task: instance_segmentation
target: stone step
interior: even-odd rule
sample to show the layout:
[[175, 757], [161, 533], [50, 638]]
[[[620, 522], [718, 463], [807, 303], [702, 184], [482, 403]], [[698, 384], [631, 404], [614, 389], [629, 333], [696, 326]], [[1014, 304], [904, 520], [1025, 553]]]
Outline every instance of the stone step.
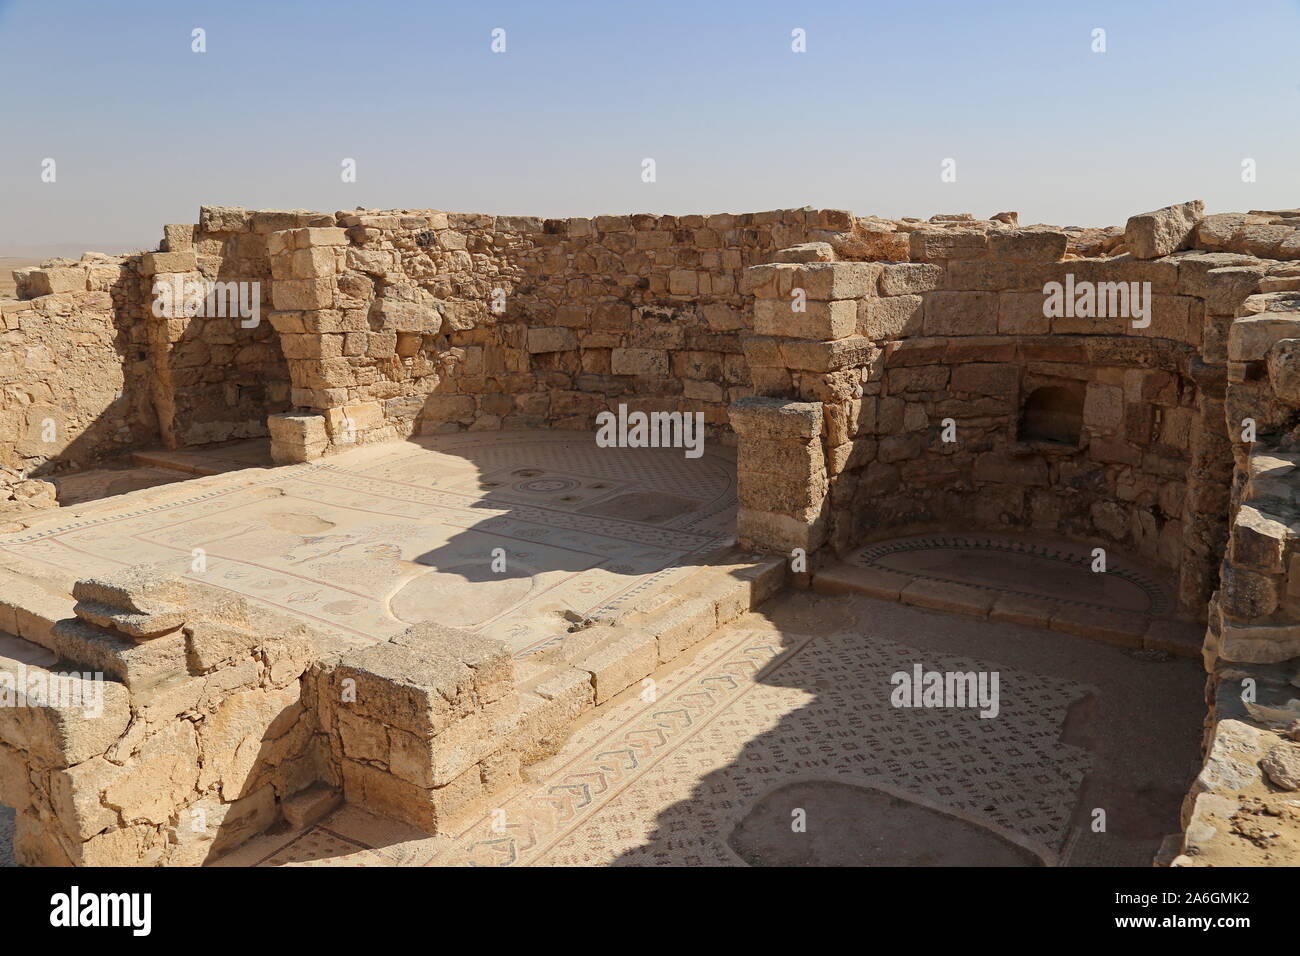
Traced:
[[59, 591], [53, 583], [48, 584], [8, 569], [0, 568], [0, 631], [6, 631], [47, 648], [54, 649], [54, 639], [51, 632], [55, 622], [74, 617], [75, 602], [68, 591]]
[[57, 621], [50, 629], [50, 643], [46, 645], [63, 659], [106, 675], [120, 682], [133, 692], [158, 685], [170, 679], [188, 677], [186, 640], [183, 631], [177, 630], [165, 636], [144, 641], [137, 641], [111, 630], [99, 628], [76, 617]]
[[305, 828], [323, 819], [343, 802], [341, 790], [321, 782], [317, 782], [285, 799], [282, 805], [282, 812], [287, 822], [295, 828]]
[[847, 562], [833, 562], [813, 574], [812, 590], [825, 594], [861, 594], [877, 599], [894, 601], [932, 610], [989, 618], [993, 620], [1058, 631], [1121, 646], [1163, 651], [1188, 658], [1200, 658], [1204, 626], [1180, 620], [1067, 603], [945, 581], [936, 581], [899, 572], [857, 566]]

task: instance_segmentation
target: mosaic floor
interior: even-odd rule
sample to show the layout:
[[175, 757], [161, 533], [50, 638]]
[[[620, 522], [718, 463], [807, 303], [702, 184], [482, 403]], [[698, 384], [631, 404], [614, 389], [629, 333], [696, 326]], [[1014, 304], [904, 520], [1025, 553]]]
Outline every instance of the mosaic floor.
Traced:
[[734, 461], [725, 448], [712, 448], [700, 459], [686, 459], [680, 449], [600, 449], [591, 435], [568, 433], [495, 433], [440, 436], [368, 447], [306, 465], [241, 471], [161, 487], [49, 519], [26, 532], [0, 537], [0, 555], [75, 577], [136, 563], [159, 563], [187, 577], [243, 594], [351, 640], [374, 640], [430, 618], [504, 639], [521, 655], [536, 651], [564, 632], [573, 617], [614, 618], [634, 599], [682, 578], [706, 554], [729, 543], [735, 508]]
[[1047, 540], [1038, 541], [1022, 536], [983, 534], [975, 535], [924, 535], [891, 540], [864, 548], [850, 560], [863, 567], [900, 573], [916, 578], [962, 585], [1066, 605], [1084, 606], [1143, 615], [1157, 615], [1169, 610], [1170, 598], [1154, 574], [1133, 565], [1130, 560], [1108, 552], [1104, 574], [1092, 572], [1093, 556], [1089, 548]]
[[[859, 597], [831, 598], [803, 593], [779, 599], [774, 614], [748, 616], [707, 642], [688, 664], [656, 676], [655, 700], [644, 700], [634, 688], [579, 728], [558, 756], [531, 769], [531, 781], [509, 792], [452, 836], [430, 838], [349, 805], [305, 832], [260, 837], [226, 861], [227, 865], [778, 865], [822, 863], [941, 865], [1149, 865], [1161, 837], [1177, 828], [1179, 801], [1196, 767], [1201, 675], [1190, 661], [1137, 659], [1118, 649], [1017, 625], [1000, 625]], [[890, 705], [891, 675], [920, 663], [928, 670], [998, 671], [1001, 711], [991, 720], [965, 709], [901, 709]], [[1110, 814], [1106, 832], [1092, 831], [1096, 806]], [[802, 811], [806, 829], [796, 834], [790, 821]]]

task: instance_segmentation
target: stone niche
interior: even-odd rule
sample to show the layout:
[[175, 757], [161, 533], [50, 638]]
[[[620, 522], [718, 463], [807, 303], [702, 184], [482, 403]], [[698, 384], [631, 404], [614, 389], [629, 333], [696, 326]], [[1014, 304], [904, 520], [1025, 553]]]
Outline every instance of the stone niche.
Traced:
[[1187, 533], [1184, 522], [1189, 473], [1202, 424], [1198, 387], [1184, 372], [1186, 358], [1164, 344], [1111, 342], [1105, 363], [1082, 360], [1081, 350], [1091, 347], [1101, 357], [1097, 343], [989, 340], [976, 360], [955, 361], [931, 354], [925, 364], [910, 364], [922, 352], [900, 349], [885, 359], [879, 395], [865, 401], [874, 405], [875, 460], [868, 463], [856, 490], [852, 515], [855, 541], [936, 528], [1022, 530], [1058, 534], [1120, 548], [1171, 569], [1183, 567]]
[[1081, 439], [1085, 390], [1078, 383], [1064, 382], [1058, 385], [1043, 385], [1028, 393], [1022, 404], [1017, 431], [1017, 440], [1028, 443], [1041, 442], [1077, 448]]

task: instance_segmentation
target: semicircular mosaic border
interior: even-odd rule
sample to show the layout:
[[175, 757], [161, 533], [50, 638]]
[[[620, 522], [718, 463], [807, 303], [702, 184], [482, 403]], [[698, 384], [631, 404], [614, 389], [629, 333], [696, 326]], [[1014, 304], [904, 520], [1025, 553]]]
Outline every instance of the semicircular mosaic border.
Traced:
[[[902, 572], [879, 563], [879, 559], [891, 554], [914, 551], [942, 549], [995, 551], [1040, 557], [1080, 568], [1090, 567], [1091, 556], [1034, 542], [1016, 541], [976, 535], [934, 535], [888, 541], [870, 546], [860, 551], [856, 560], [864, 566], [893, 573], [904, 573], [913, 577], [937, 582], [957, 584], [982, 590], [1053, 602], [1059, 604], [1090, 608], [1114, 612], [1116, 608], [1104, 604], [988, 585], [981, 585], [913, 571]], [[1119, 578], [1135, 586], [1147, 597], [1150, 606], [1144, 612], [1125, 612], [1147, 617], [1157, 617], [1169, 612], [1170, 600], [1166, 590], [1145, 575], [1129, 568], [1110, 566], [1105, 573]]]

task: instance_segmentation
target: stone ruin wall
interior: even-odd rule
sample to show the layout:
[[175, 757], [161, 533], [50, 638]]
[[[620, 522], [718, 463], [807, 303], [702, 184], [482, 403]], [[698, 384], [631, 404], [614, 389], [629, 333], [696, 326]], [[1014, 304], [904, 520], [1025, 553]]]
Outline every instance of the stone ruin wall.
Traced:
[[[778, 264], [752, 269], [748, 277], [760, 316], [771, 309], [770, 334], [746, 340], [751, 362], [778, 397], [797, 387], [799, 398], [821, 404], [824, 481], [802, 483], [823, 493], [802, 499], [804, 509], [818, 509], [811, 538], [794, 537], [782, 544], [813, 550], [825, 541], [839, 554], [864, 541], [906, 531], [977, 528], [1052, 532], [1131, 551], [1182, 574], [1179, 589], [1184, 608], [1203, 606], [1213, 586], [1222, 543], [1232, 461], [1224, 423], [1222, 368], [1217, 374], [1198, 357], [1204, 300], [1194, 294], [1196, 277], [1218, 262], [1191, 255], [1180, 287], [1178, 261], [1065, 259], [1066, 233], [925, 229], [911, 233], [915, 262]], [[1151, 281], [1154, 307], [1150, 328], [1128, 330], [1128, 319], [1046, 318], [1042, 286], [1069, 273], [1084, 281]], [[1079, 435], [1074, 444], [1037, 440], [1022, 427], [1025, 404], [1041, 387], [1072, 391], [1080, 407]], [[796, 500], [790, 482], [744, 488], [746, 473], [790, 474], [784, 465], [750, 457], [741, 442], [741, 501], [761, 538], [776, 527], [780, 501]], [[838, 295], [840, 283], [851, 297], [810, 301], [809, 312], [826, 316], [796, 340], [784, 318], [791, 287]]]
[[0, 512], [54, 505], [53, 488], [38, 478], [63, 469], [89, 466], [156, 441], [157, 427], [149, 396], [149, 380], [143, 328], [134, 321], [141, 299], [137, 257], [113, 257], [90, 253], [82, 261], [54, 260], [41, 270], [18, 270], [18, 300], [0, 302]]
[[[205, 206], [197, 227], [169, 227], [160, 253], [53, 264], [20, 277], [21, 301], [5, 305], [6, 341], [24, 349], [46, 347], [70, 374], [115, 384], [127, 402], [75, 385], [50, 397], [26, 384], [52, 378], [9, 368], [5, 399], [33, 406], [37, 397], [80, 418], [81, 464], [151, 440], [182, 445], [271, 432], [278, 460], [310, 460], [357, 443], [457, 428], [589, 427], [595, 412], [615, 405], [705, 412], [718, 436], [737, 443], [741, 541], [783, 553], [805, 547], [814, 563], [886, 532], [951, 526], [1051, 530], [1122, 547], [1181, 571], [1179, 598], [1189, 614], [1208, 608], [1206, 767], [1185, 804], [1185, 855], [1213, 838], [1215, 818], [1278, 737], [1274, 720], [1240, 704], [1238, 680], [1247, 675], [1284, 703], [1290, 661], [1300, 656], [1300, 573], [1296, 505], [1300, 368], [1300, 213], [1203, 215], [1194, 203], [1135, 217], [1125, 230], [1018, 229], [1012, 219], [860, 220], [835, 211], [788, 211], [737, 217], [623, 217], [546, 221], [431, 213], [258, 213]], [[193, 807], [218, 815], [223, 849], [282, 816], [311, 815], [344, 793], [423, 826], [516, 777], [519, 764], [547, 749], [570, 719], [706, 635], [723, 617], [720, 603], [650, 634], [624, 634], [568, 670], [558, 685], [510, 689], [494, 677], [478, 690], [473, 673], [500, 650], [470, 646], [462, 660], [435, 633], [386, 641], [374, 662], [305, 650], [292, 634], [254, 632], [240, 610], [194, 598], [162, 644], [132, 631], [144, 609], [99, 595], [33, 626], [18, 600], [5, 629], [65, 660], [101, 665], [127, 690], [113, 720], [89, 730], [32, 707], [0, 731], [0, 761], [21, 768], [0, 800], [21, 808], [27, 861], [198, 862], [216, 850], [177, 831]], [[176, 274], [262, 280], [272, 306], [254, 334], [192, 320], [156, 319], [148, 311], [148, 281]], [[1042, 316], [1043, 284], [1071, 274], [1096, 281], [1150, 281], [1156, 299], [1151, 328]], [[398, 710], [335, 714], [333, 680], [347, 666], [381, 674], [393, 694], [454, 702], [454, 711], [415, 726]], [[1082, 396], [1077, 447], [1050, 447], [1020, 434], [1024, 401], [1040, 386], [1072, 387]], [[5, 451], [26, 470], [60, 464], [60, 450], [20, 453], [17, 441]], [[433, 693], [452, 658], [468, 680]], [[807, 293], [806, 311], [788, 309], [793, 287]], [[942, 419], [952, 418], [958, 442], [941, 442]], [[249, 762], [244, 739], [273, 756]], [[505, 290], [505, 313], [491, 311], [493, 290]], [[163, 773], [176, 787], [147, 789]]]
[[744, 267], [767, 260], [778, 247], [843, 232], [850, 217], [838, 211], [788, 210], [732, 216], [614, 216], [561, 220], [405, 211], [338, 215], [338, 229], [295, 231], [273, 257], [277, 310], [272, 320], [281, 332], [293, 382], [295, 406], [321, 419], [282, 422], [281, 444], [310, 446], [315, 453], [360, 441], [467, 428], [593, 428], [596, 414], [625, 403], [633, 410], [702, 412], [712, 435], [726, 433], [728, 403], [753, 392], [740, 341], [748, 314], [738, 280]]
[[163, 445], [170, 448], [196, 446], [222, 441], [265, 436], [267, 415], [289, 408], [288, 370], [276, 331], [268, 319], [272, 309], [269, 239], [273, 231], [332, 222], [332, 217], [302, 212], [255, 212], [203, 206], [197, 225], [166, 225], [159, 253], [144, 256], [142, 272], [154, 283], [205, 283], [256, 283], [261, 307], [257, 324], [247, 328], [236, 316], [156, 317], [151, 308], [142, 309], [141, 320], [148, 326], [156, 399]]

